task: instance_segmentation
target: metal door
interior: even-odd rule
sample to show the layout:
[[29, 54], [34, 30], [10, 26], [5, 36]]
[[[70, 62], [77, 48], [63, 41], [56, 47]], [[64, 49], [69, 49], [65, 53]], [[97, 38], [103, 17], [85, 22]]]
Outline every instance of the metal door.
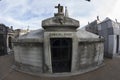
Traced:
[[51, 48], [51, 52], [52, 66], [53, 73], [62, 72], [70, 72], [71, 70], [71, 62], [72, 48], [72, 39], [70, 38], [51, 38], [50, 40]]

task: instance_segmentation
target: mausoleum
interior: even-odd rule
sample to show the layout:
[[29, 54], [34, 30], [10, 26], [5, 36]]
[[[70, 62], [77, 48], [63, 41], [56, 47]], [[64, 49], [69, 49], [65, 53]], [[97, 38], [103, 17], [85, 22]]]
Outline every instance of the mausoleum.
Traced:
[[78, 74], [90, 71], [95, 69], [99, 67], [103, 64], [103, 55], [104, 49], [103, 42], [103, 38], [100, 37], [96, 35], [86, 31], [78, 29], [79, 25], [79, 21], [71, 18], [69, 17], [66, 11], [64, 15], [63, 5], [62, 7], [59, 3], [59, 5], [54, 8], [58, 8], [58, 13], [56, 13], [55, 12], [54, 17], [46, 19], [42, 21], [42, 28], [44, 29], [39, 29], [28, 33], [19, 37], [18, 39], [14, 40], [14, 49], [15, 65], [15, 69], [21, 71], [38, 75], [63, 75], [67, 74], [66, 75]]

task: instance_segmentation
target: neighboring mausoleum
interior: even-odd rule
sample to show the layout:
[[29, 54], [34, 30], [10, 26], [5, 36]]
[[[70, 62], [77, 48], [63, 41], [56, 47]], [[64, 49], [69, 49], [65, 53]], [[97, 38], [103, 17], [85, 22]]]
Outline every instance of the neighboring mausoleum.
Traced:
[[56, 75], [55, 73], [59, 74], [57, 75], [61, 75], [68, 74], [66, 75], [77, 74], [87, 72], [95, 69], [99, 67], [103, 64], [103, 51], [104, 53], [103, 39], [96, 35], [86, 31], [82, 30], [77, 30], [77, 29], [79, 26], [79, 21], [68, 17], [67, 9], [64, 15], [63, 5], [62, 7], [59, 3], [59, 5], [54, 8], [58, 8], [58, 13], [56, 13], [55, 12], [54, 17], [46, 19], [42, 21], [42, 25], [43, 29], [39, 29], [34, 31], [32, 31], [20, 37], [14, 41], [14, 47], [15, 65], [17, 70], [21, 71], [38, 75], [46, 74], [49, 75]]
[[5, 25], [1, 23], [0, 24], [0, 56], [5, 55], [11, 53], [13, 48], [11, 47], [13, 47], [12, 42], [13, 37], [14, 39], [14, 32], [12, 26], [10, 27], [12, 28], [10, 28]]
[[95, 20], [84, 27], [86, 31], [88, 31], [98, 35], [104, 37], [104, 56], [106, 57], [113, 58], [111, 57], [118, 55], [116, 56], [120, 55], [120, 23], [116, 21], [114, 21], [107, 17], [105, 20], [101, 21], [100, 21], [98, 17], [97, 20]]

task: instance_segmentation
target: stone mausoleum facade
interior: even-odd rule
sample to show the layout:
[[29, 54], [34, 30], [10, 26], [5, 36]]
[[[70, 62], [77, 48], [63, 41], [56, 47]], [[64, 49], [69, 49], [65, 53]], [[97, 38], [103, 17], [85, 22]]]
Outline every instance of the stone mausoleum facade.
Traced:
[[0, 24], [0, 56], [5, 55], [11, 52], [13, 48], [12, 41], [12, 40], [14, 37], [14, 33], [11, 25], [11, 28], [10, 28], [5, 25], [1, 23]]
[[95, 69], [99, 67], [103, 64], [103, 54], [104, 50], [103, 43], [103, 39], [96, 35], [86, 31], [82, 30], [77, 30], [77, 29], [79, 26], [79, 21], [76, 20], [68, 17], [68, 16], [64, 14], [63, 10], [63, 6], [60, 6], [60, 4], [54, 8], [58, 8], [58, 13], [56, 13], [55, 12], [54, 17], [46, 19], [42, 21], [42, 25], [43, 29], [39, 29], [28, 33], [19, 37], [18, 39], [14, 40], [14, 47], [15, 65], [17, 70], [21, 71], [38, 75], [57, 75], [63, 75], [68, 74], [66, 75], [77, 74], [87, 72]]

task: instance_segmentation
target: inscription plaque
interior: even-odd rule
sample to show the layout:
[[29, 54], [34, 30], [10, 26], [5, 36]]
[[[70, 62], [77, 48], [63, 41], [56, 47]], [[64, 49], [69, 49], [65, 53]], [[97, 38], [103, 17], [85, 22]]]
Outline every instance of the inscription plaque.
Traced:
[[52, 37], [72, 37], [73, 35], [73, 33], [49, 33], [49, 36]]

